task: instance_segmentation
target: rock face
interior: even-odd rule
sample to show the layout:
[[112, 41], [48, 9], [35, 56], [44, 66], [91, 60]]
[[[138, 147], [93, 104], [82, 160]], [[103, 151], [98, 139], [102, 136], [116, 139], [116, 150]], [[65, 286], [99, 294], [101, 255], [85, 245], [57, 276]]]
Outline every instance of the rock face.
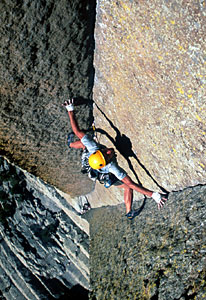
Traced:
[[[90, 299], [102, 300], [106, 299], [151, 299], [172, 300], [179, 299], [183, 300], [190, 299], [203, 300], [206, 296], [206, 286], [205, 282], [206, 268], [206, 226], [205, 222], [206, 208], [205, 204], [206, 194], [206, 187], [201, 185], [178, 192], [171, 193], [168, 201], [164, 208], [159, 213], [155, 203], [148, 200], [134, 203], [134, 207], [140, 214], [132, 221], [127, 220], [124, 215], [125, 209], [124, 205], [111, 206], [91, 210], [87, 215], [87, 221], [81, 218], [75, 209], [68, 202], [68, 195], [66, 200], [52, 187], [44, 183], [39, 179], [18, 168], [1, 158], [0, 163], [0, 177], [1, 181], [0, 194], [0, 296], [1, 300], [26, 299], [32, 300], [39, 299], [88, 299], [88, 289], [91, 289]], [[90, 240], [88, 236], [88, 220], [90, 225]], [[78, 204], [71, 199], [70, 203]], [[88, 252], [90, 247], [90, 257]]]
[[80, 296], [84, 299], [88, 299], [89, 279], [89, 242], [87, 222], [81, 218], [75, 209], [52, 187], [47, 185], [37, 178], [18, 168], [12, 165], [1, 157], [0, 162], [0, 176], [2, 184], [0, 190], [0, 298], [4, 300], [25, 299], [31, 300], [40, 299], [69, 299], [70, 296]]
[[90, 125], [92, 120], [92, 108], [89, 104], [92, 97], [92, 91], [94, 71], [93, 65], [95, 1], [67, 1], [63, 0], [57, 1], [52, 0], [44, 1], [1, 1], [0, 7], [1, 13], [0, 35], [1, 43], [0, 97], [0, 152], [21, 167], [51, 184], [70, 194], [77, 195], [88, 193], [92, 188], [92, 184], [80, 172], [80, 151], [68, 151], [67, 142], [67, 134], [71, 130], [65, 109], [61, 107], [62, 102], [70, 97], [83, 98], [85, 103], [77, 108], [77, 115], [80, 126], [86, 130]]
[[156, 205], [149, 200], [143, 201], [139, 203], [136, 202], [134, 207], [139, 211], [139, 215], [131, 221], [126, 219], [124, 215], [124, 208], [122, 205], [95, 209], [90, 212], [89, 220], [90, 224], [91, 280], [91, 288], [97, 300], [106, 300], [113, 299], [117, 300], [124, 299], [132, 300], [139, 299], [179, 300], [194, 299], [199, 300], [206, 299], [206, 218], [206, 207], [205, 203], [206, 195], [206, 187], [201, 185], [179, 192], [171, 193], [168, 202], [161, 212], [157, 210]]
[[[89, 280], [91, 275], [91, 300], [136, 299], [184, 300], [191, 299], [201, 300], [206, 298], [205, 225], [205, 165], [206, 102], [205, 87], [206, 51], [205, 47], [206, 27], [206, 6], [204, 1], [163, 0], [145, 1], [128, 0], [122, 1], [98, 1], [95, 34], [95, 80], [93, 89], [94, 70], [93, 63], [94, 39], [95, 1], [38, 0], [12, 1], [8, 0], [0, 2], [1, 18], [0, 34], [1, 42], [0, 96], [0, 155], [0, 178], [0, 296], [1, 300], [70, 299], [88, 299]], [[148, 200], [139, 207], [139, 202], [134, 202], [134, 208], [140, 209], [139, 214], [131, 223], [124, 217], [123, 191], [114, 187], [107, 189], [97, 183], [94, 193], [90, 193], [95, 185], [81, 171], [80, 150], [67, 149], [67, 135], [71, 130], [66, 112], [60, 104], [69, 97], [74, 97], [83, 104], [75, 108], [76, 117], [81, 128], [87, 130], [93, 121], [93, 99], [95, 103], [96, 138], [99, 142], [116, 148], [120, 164], [136, 182], [156, 191], [173, 191], [164, 209], [158, 214], [154, 203]], [[89, 270], [89, 224], [80, 215], [87, 194], [92, 207], [120, 204], [115, 207], [98, 208], [88, 213], [91, 235], [90, 259], [91, 265], [91, 274]], [[3, 156], [8, 158], [25, 171], [9, 163]], [[142, 199], [141, 195], [135, 193], [135, 199]]]
[[[175, 191], [186, 187], [205, 183], [206, 155], [205, 151], [206, 93], [206, 79], [205, 75], [206, 65], [205, 47], [206, 33], [206, 7], [204, 1], [170, 1], [156, 0], [151, 2], [143, 1], [99, 1], [97, 7], [97, 18], [95, 30], [95, 82], [93, 92], [96, 105], [94, 112], [97, 128], [102, 128], [98, 136], [102, 143], [116, 148], [121, 166], [128, 170], [130, 175], [149, 189]], [[116, 198], [115, 193], [111, 197]]]

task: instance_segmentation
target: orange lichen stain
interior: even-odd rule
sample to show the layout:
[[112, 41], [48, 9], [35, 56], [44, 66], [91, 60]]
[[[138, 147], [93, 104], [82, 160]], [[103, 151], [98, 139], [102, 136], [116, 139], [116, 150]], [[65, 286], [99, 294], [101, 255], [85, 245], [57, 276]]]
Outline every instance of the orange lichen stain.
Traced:
[[126, 4], [122, 3], [122, 6], [125, 10], [130, 11], [131, 10]]
[[187, 52], [186, 51], [181, 45], [178, 45], [179, 50], [183, 52]]
[[183, 96], [184, 92], [182, 88], [178, 88], [177, 90], [178, 90]]
[[198, 114], [196, 114], [196, 118], [199, 119], [197, 120], [201, 122], [202, 120]]
[[165, 104], [165, 99], [163, 98], [159, 99], [161, 100], [162, 104]]
[[203, 163], [199, 163], [199, 165], [203, 168], [205, 168], [205, 165]]
[[159, 22], [160, 20], [161, 19], [157, 16], [161, 14], [158, 12], [153, 15], [156, 17], [156, 21]]
[[125, 16], [121, 16], [123, 17], [119, 18], [118, 22], [121, 23], [126, 20], [126, 17]]

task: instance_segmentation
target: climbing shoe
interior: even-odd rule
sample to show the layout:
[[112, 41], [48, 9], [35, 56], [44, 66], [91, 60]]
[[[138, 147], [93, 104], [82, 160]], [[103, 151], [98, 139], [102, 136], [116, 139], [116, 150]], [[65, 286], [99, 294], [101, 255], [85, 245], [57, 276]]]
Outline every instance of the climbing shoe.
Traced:
[[138, 214], [138, 212], [132, 210], [126, 214], [126, 217], [130, 220], [131, 220], [137, 216]]
[[71, 132], [68, 134], [68, 137], [67, 142], [69, 148], [71, 146], [69, 145], [73, 142], [74, 138], [74, 134], [75, 133]]
[[90, 203], [88, 202], [84, 204], [83, 207], [83, 211], [82, 209], [83, 213], [85, 213], [91, 209]]

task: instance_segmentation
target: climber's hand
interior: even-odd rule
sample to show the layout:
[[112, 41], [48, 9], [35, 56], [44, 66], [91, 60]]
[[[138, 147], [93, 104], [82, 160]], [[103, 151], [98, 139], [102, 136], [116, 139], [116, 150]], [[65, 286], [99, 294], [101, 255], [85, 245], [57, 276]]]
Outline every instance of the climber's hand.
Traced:
[[158, 209], [162, 208], [166, 201], [167, 201], [168, 195], [166, 194], [162, 194], [155, 192], [152, 194], [152, 198], [154, 199], [158, 206]]
[[62, 105], [66, 107], [65, 108], [67, 109], [68, 113], [69, 111], [73, 111], [74, 109], [74, 99], [70, 99], [72, 100], [68, 99], [70, 100], [64, 102]]

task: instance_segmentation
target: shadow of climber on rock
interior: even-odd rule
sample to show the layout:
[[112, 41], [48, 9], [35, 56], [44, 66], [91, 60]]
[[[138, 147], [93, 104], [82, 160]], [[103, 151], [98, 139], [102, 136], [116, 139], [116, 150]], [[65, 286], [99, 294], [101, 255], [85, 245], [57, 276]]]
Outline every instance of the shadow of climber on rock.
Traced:
[[133, 173], [139, 184], [142, 186], [142, 184], [139, 179], [137, 175], [131, 162], [130, 158], [134, 158], [140, 166], [152, 180], [161, 190], [164, 193], [168, 194], [168, 191], [158, 183], [149, 171], [139, 159], [135, 153], [132, 149], [132, 145], [131, 141], [125, 134], [121, 134], [119, 130], [106, 115], [99, 107], [95, 104], [98, 109], [104, 117], [108, 122], [113, 130], [116, 132], [116, 136], [114, 140], [107, 132], [102, 129], [96, 129], [96, 131], [107, 136], [108, 139], [112, 142], [115, 147], [119, 152], [126, 160], [128, 164], [130, 169]]
[[[88, 165], [88, 173], [90, 178], [93, 179], [94, 178], [100, 181], [106, 176], [108, 176], [108, 179], [104, 186], [107, 188], [111, 186], [116, 186], [124, 189], [124, 200], [126, 208], [126, 215], [128, 219], [133, 219], [135, 216], [135, 211], [132, 210], [133, 194], [133, 190], [153, 199], [157, 203], [159, 210], [164, 204], [167, 199], [166, 195], [151, 191], [143, 187], [143, 186], [138, 179], [138, 183], [135, 183], [127, 174], [125, 170], [118, 165], [115, 152], [113, 148], [108, 148], [100, 144], [92, 137], [79, 128], [74, 112], [74, 99], [63, 102], [63, 105], [67, 110], [71, 125], [73, 131], [68, 138], [68, 144], [70, 148], [83, 149], [83, 154], [86, 150]], [[127, 160], [130, 167], [136, 175], [136, 178], [139, 178], [137, 176], [129, 158], [132, 156], [137, 158], [132, 149], [132, 143], [128, 143], [129, 139], [127, 140], [127, 144], [129, 147], [122, 146], [122, 136], [120, 132], [105, 115], [102, 111], [101, 111], [110, 123], [110, 124], [116, 131], [117, 135], [114, 141], [109, 135], [108, 135], [115, 146], [120, 152]], [[74, 134], [78, 137], [77, 141], [73, 142]], [[125, 135], [123, 139], [127, 139]]]

